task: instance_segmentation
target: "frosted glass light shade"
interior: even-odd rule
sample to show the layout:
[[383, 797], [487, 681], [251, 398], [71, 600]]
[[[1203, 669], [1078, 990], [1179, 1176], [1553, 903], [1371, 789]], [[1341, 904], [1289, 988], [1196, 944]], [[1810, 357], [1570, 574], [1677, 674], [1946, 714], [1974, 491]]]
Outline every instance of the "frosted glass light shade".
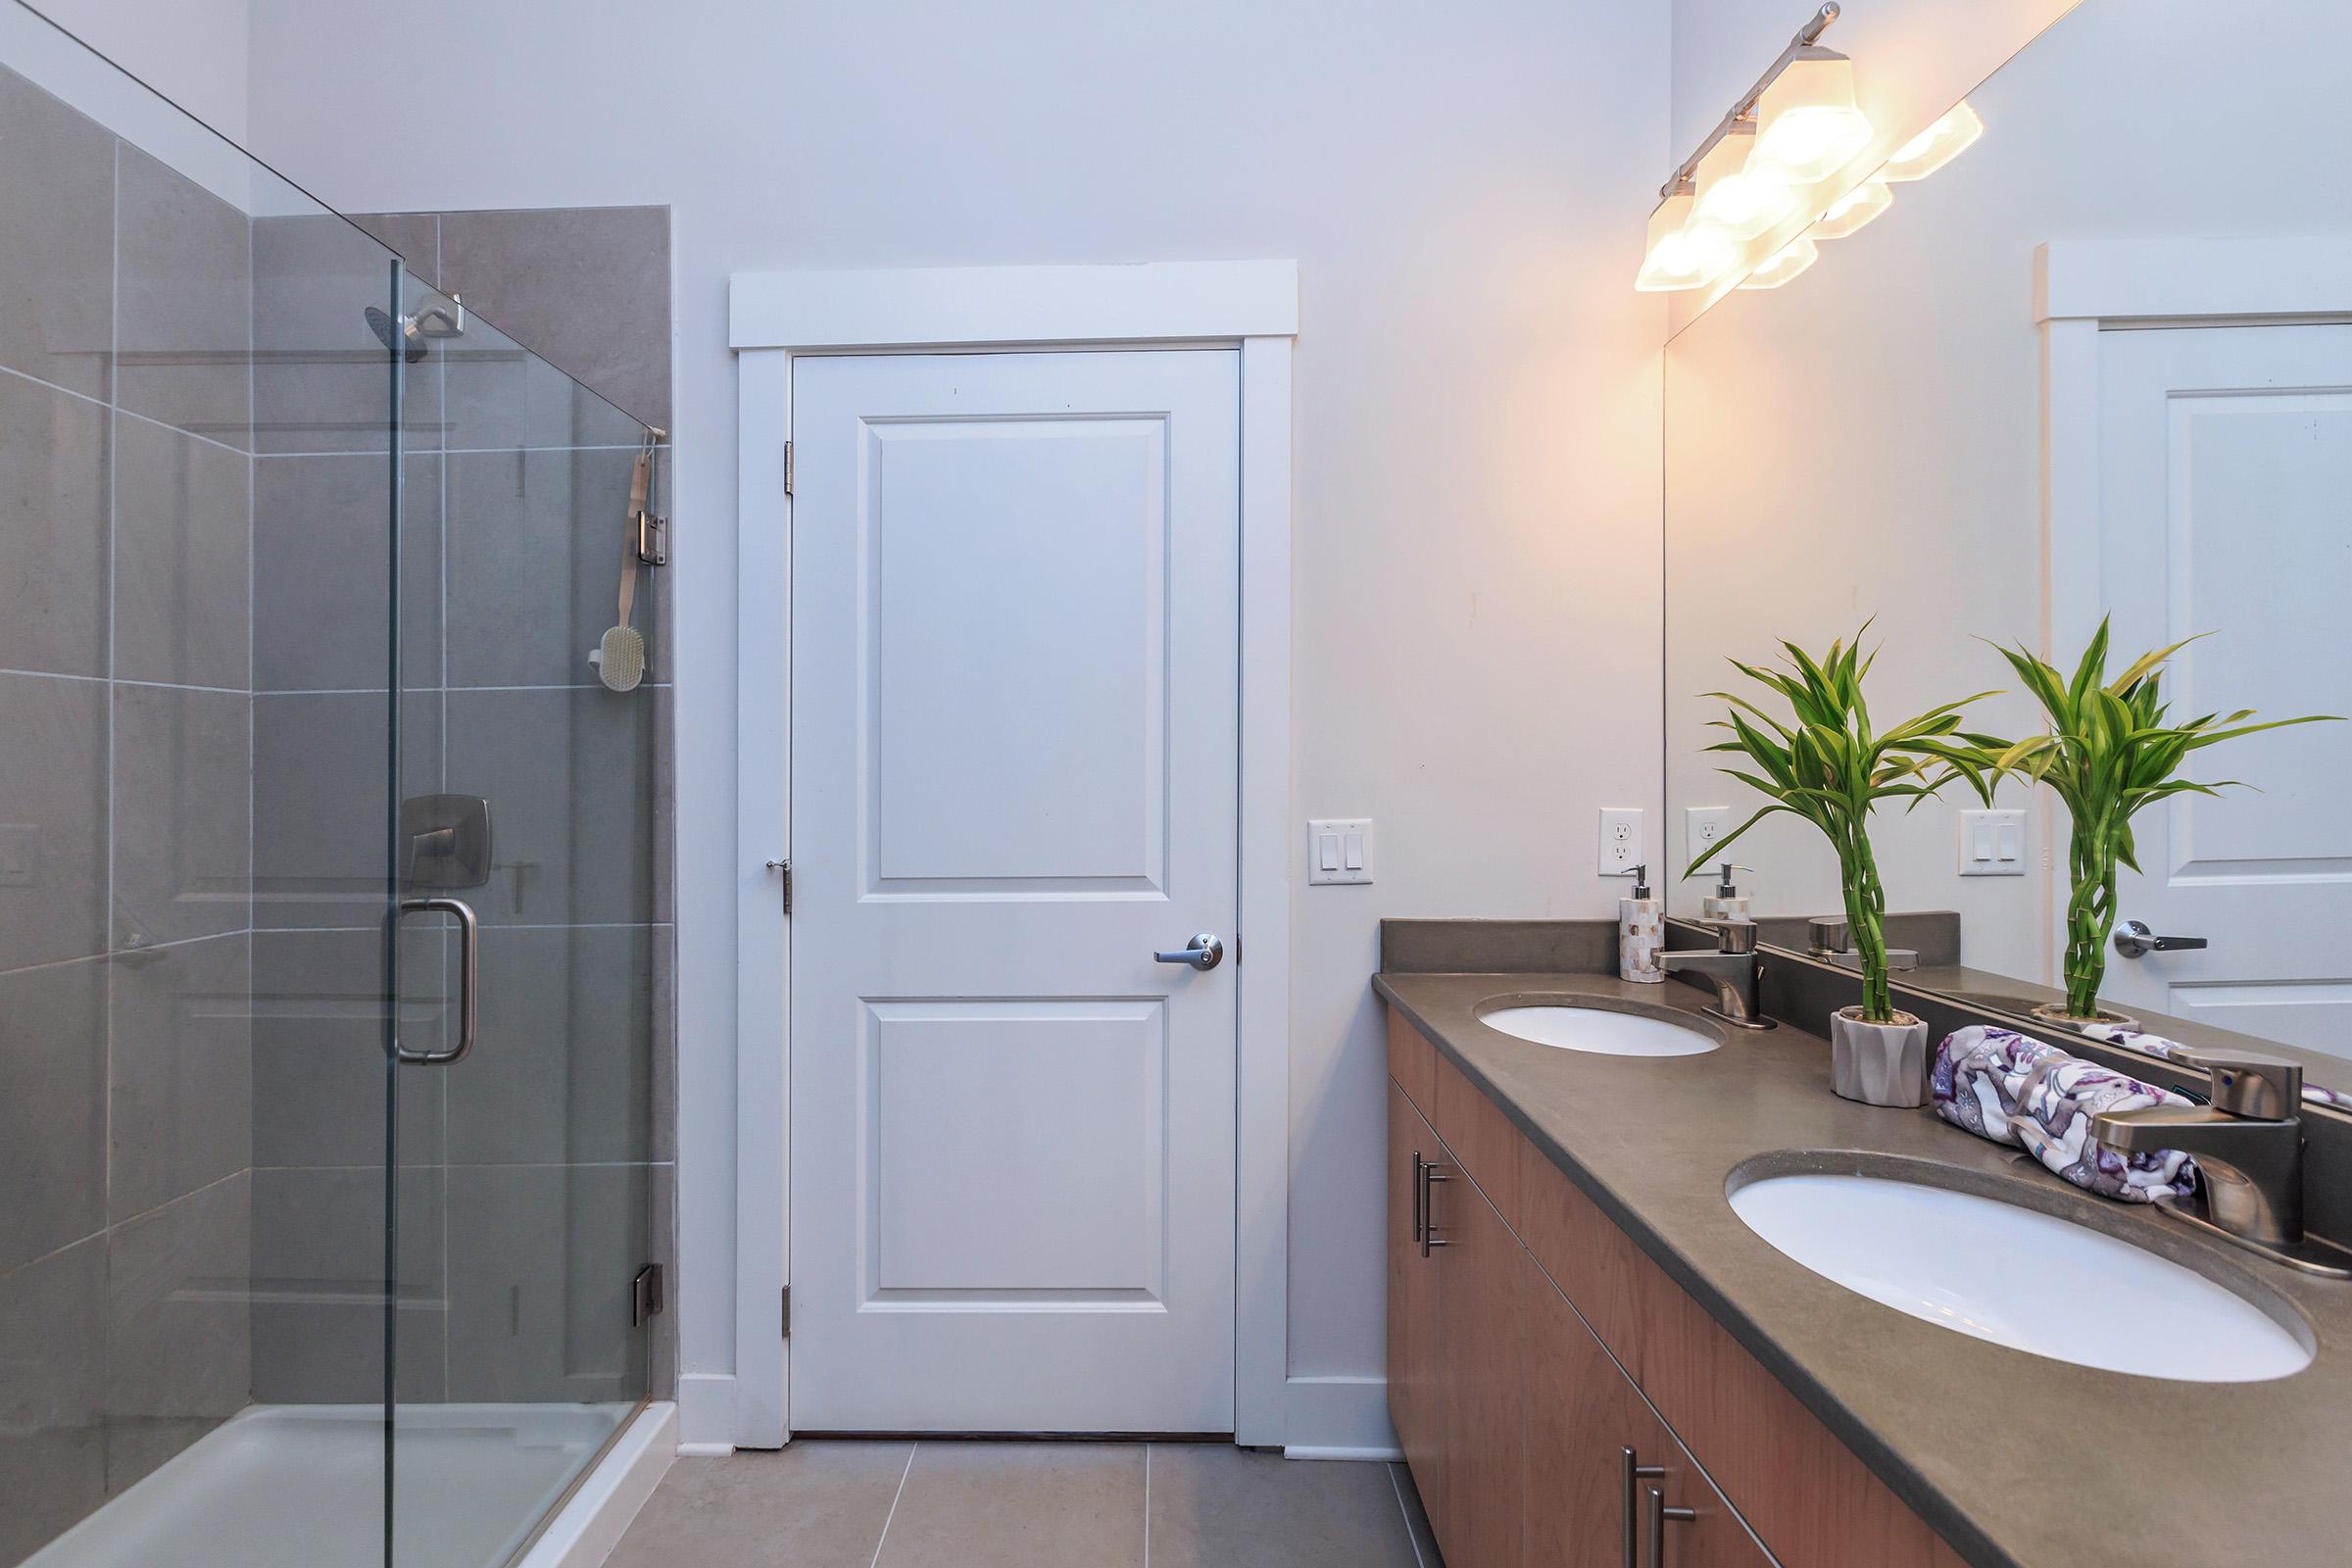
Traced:
[[1703, 156], [1694, 172], [1695, 199], [1692, 225], [1714, 227], [1734, 241], [1747, 240], [1770, 229], [1786, 218], [1794, 203], [1794, 192], [1779, 171], [1757, 166], [1751, 157], [1756, 134], [1752, 124], [1737, 124]]
[[1649, 218], [1646, 252], [1635, 285], [1639, 292], [1664, 292], [1701, 287], [1728, 272], [1738, 258], [1734, 242], [1717, 228], [1690, 226], [1690, 220], [1694, 204], [1693, 194], [1687, 188], [1664, 200]]
[[1799, 235], [1758, 268], [1739, 284], [1740, 289], [1773, 289], [1784, 285], [1811, 266], [1818, 258], [1818, 249], [1811, 238]]
[[1985, 127], [1974, 108], [1964, 101], [1921, 133], [1895, 151], [1874, 177], [1882, 181], [1900, 182], [1923, 178], [1938, 170], [1981, 137]]
[[1890, 207], [1893, 199], [1890, 187], [1874, 178], [1857, 186], [1834, 203], [1808, 232], [1815, 240], [1842, 238], [1857, 232]]
[[1757, 100], [1757, 129], [1751, 166], [1777, 172], [1790, 184], [1809, 184], [1826, 178], [1849, 163], [1871, 141], [1870, 120], [1855, 106], [1851, 61], [1828, 51], [1808, 49], [1789, 62]]

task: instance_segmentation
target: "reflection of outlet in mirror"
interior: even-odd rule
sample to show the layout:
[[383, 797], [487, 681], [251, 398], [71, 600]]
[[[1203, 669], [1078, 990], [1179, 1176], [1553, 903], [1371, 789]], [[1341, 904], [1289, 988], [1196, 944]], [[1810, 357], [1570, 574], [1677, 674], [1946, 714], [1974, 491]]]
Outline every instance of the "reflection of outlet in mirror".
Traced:
[[1373, 823], [1371, 819], [1316, 819], [1308, 821], [1307, 848], [1311, 884], [1369, 884], [1373, 879]]
[[1959, 811], [1959, 873], [1964, 876], [2023, 876], [2026, 871], [2024, 837], [2025, 813], [2022, 809], [1980, 809]]
[[1642, 808], [1604, 808], [1600, 809], [1597, 854], [1597, 873], [1604, 876], [1622, 876], [1645, 861], [1643, 843], [1643, 812]]
[[1693, 865], [1705, 863], [1710, 858], [1716, 845], [1731, 834], [1734, 826], [1732, 807], [1690, 807], [1686, 808], [1687, 861]]
[[24, 888], [36, 883], [37, 850], [36, 828], [28, 824], [0, 824], [0, 888]]

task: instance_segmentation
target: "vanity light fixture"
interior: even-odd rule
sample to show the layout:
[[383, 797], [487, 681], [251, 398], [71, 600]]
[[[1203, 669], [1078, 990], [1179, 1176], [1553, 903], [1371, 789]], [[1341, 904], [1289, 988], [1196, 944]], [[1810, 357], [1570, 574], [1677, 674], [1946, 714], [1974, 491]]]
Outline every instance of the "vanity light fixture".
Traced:
[[1981, 137], [1984, 129], [1984, 122], [1970, 104], [1964, 100], [1924, 131], [1896, 150], [1873, 178], [1881, 181], [1899, 182], [1921, 179], [1937, 171]]
[[1843, 238], [1857, 232], [1892, 206], [1893, 194], [1889, 186], [1875, 177], [1855, 187], [1832, 205], [1808, 232], [1816, 240]]
[[1814, 187], [1849, 163], [1871, 138], [1869, 122], [1853, 102], [1851, 61], [1817, 45], [1821, 35], [1841, 12], [1835, 2], [1823, 4], [1660, 189], [1661, 205], [1650, 217], [1647, 250], [1635, 286], [1644, 292], [1705, 287], [1753, 257], [1750, 242], [1791, 223]]
[[1774, 289], [1782, 286], [1809, 268], [1818, 258], [1818, 248], [1808, 235], [1798, 235], [1741, 280], [1738, 286], [1742, 289]]
[[1703, 286], [1726, 273], [1739, 259], [1737, 248], [1728, 236], [1711, 227], [1692, 227], [1689, 221], [1695, 202], [1694, 184], [1686, 178], [1662, 201], [1649, 220], [1647, 247], [1635, 286], [1641, 292], [1664, 292]]

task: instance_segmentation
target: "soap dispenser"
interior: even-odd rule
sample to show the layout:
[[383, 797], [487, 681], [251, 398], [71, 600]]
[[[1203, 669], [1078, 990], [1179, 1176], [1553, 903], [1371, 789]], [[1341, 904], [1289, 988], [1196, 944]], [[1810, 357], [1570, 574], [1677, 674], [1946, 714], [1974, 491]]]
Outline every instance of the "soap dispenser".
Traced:
[[1664, 902], [1652, 897], [1646, 876], [1646, 866], [1636, 866], [1632, 872], [1634, 883], [1633, 896], [1619, 901], [1620, 942], [1620, 975], [1623, 980], [1638, 983], [1662, 983], [1666, 975], [1658, 959], [1664, 941]]
[[1733, 879], [1734, 871], [1748, 871], [1754, 868], [1722, 861], [1719, 870], [1719, 879], [1716, 888], [1702, 899], [1701, 917], [1703, 921], [1746, 920], [1751, 918], [1748, 898], [1740, 894]]

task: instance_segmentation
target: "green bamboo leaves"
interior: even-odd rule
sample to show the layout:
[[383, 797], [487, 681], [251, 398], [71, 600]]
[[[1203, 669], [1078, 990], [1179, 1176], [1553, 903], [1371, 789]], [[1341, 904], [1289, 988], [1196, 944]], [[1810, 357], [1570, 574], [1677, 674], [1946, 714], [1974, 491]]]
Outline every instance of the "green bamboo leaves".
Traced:
[[2340, 715], [2314, 715], [2256, 722], [2251, 709], [2171, 724], [2160, 689], [2164, 664], [2193, 638], [2145, 654], [2110, 682], [2105, 675], [2111, 629], [2103, 619], [2070, 677], [2022, 647], [1997, 649], [2045, 712], [2046, 732], [2005, 745], [1995, 742], [1975, 760], [1998, 776], [2014, 774], [2050, 786], [2065, 806], [2072, 821], [2065, 974], [2068, 1013], [2077, 1019], [2095, 1020], [2106, 962], [2106, 939], [2114, 923], [2118, 864], [2139, 871], [2131, 821], [2144, 808], [2184, 793], [2212, 795], [2242, 781], [2197, 782], [2180, 771], [2190, 754], [2224, 741], [2268, 729], [2337, 719]]
[[1751, 700], [1725, 691], [1705, 694], [1730, 704], [1727, 715], [1711, 724], [1731, 734], [1707, 750], [1743, 757], [1751, 767], [1725, 766], [1722, 772], [1766, 796], [1768, 803], [1715, 847], [1717, 856], [1765, 817], [1784, 812], [1803, 817], [1829, 838], [1840, 863], [1847, 919], [1863, 976], [1863, 1020], [1880, 1023], [1893, 1021], [1884, 931], [1885, 897], [1868, 832], [1868, 818], [1881, 801], [1905, 800], [1910, 809], [1956, 779], [1964, 779], [1988, 805], [1999, 774], [1993, 762], [2007, 743], [1960, 729], [1962, 709], [1996, 692], [1984, 692], [1939, 706], [1884, 732], [1875, 732], [1862, 688], [1875, 657], [1860, 651], [1867, 622], [1850, 645], [1840, 639], [1818, 660], [1792, 642], [1782, 642], [1787, 668], [1770, 668], [1730, 661], [1737, 670], [1788, 703], [1788, 718], [1778, 717]]

